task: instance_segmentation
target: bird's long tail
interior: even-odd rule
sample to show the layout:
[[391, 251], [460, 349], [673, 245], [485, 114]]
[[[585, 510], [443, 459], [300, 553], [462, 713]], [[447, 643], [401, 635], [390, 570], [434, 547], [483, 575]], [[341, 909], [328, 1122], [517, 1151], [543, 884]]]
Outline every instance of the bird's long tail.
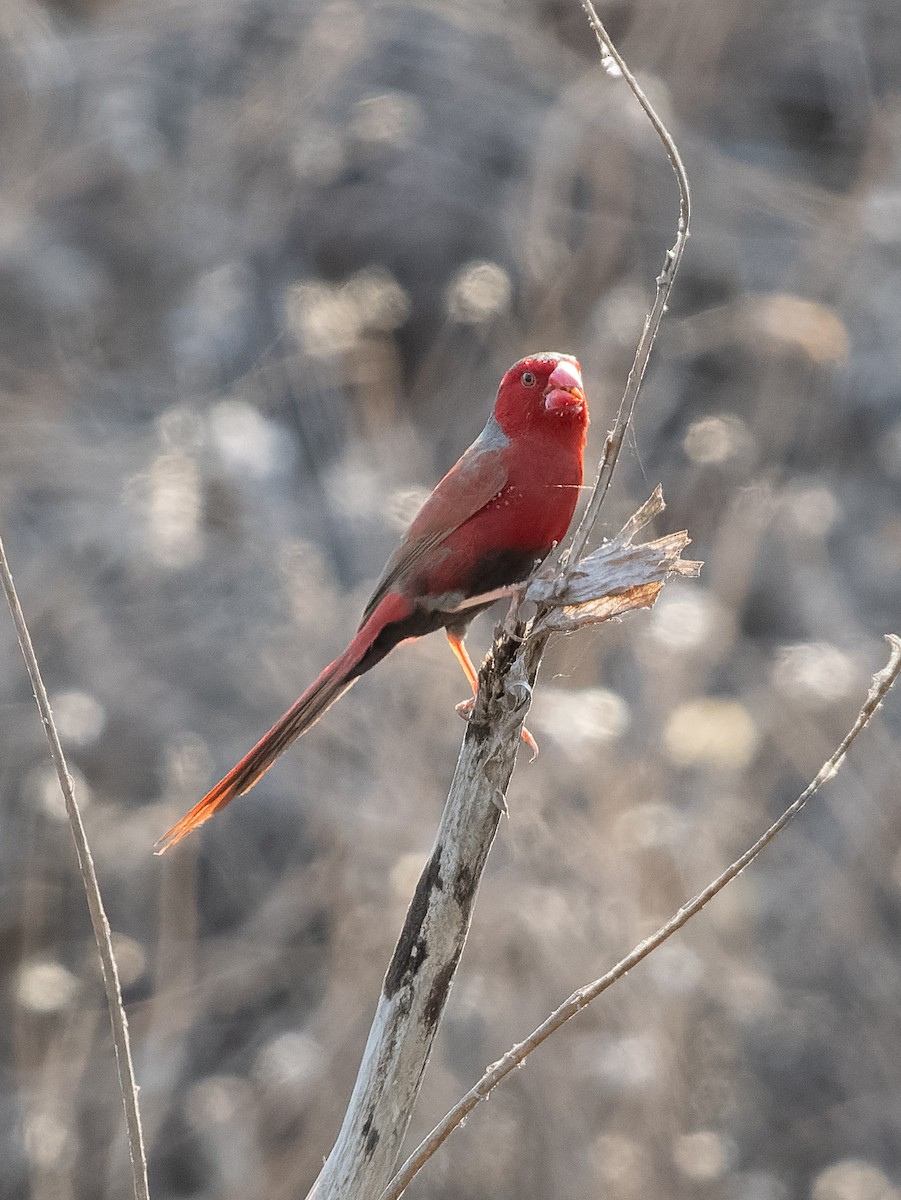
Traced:
[[291, 707], [232, 770], [227, 774], [179, 821], [156, 843], [155, 854], [162, 854], [239, 796], [250, 790], [290, 744], [313, 726], [320, 718], [382, 654], [372, 653], [376, 639], [388, 625], [401, 621], [410, 614], [409, 602], [396, 593], [390, 593], [380, 603], [341, 655], [327, 666]]

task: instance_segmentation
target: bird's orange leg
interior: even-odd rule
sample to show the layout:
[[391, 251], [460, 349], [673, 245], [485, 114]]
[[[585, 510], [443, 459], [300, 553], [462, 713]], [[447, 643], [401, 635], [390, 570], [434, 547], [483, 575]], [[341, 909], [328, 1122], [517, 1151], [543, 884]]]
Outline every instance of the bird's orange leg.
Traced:
[[474, 696], [478, 692], [478, 673], [465, 646], [463, 636], [447, 627], [446, 634], [450, 647], [464, 672], [471, 687]]
[[[466, 720], [472, 710], [475, 696], [478, 690], [478, 673], [465, 646], [463, 636], [447, 627], [446, 634], [450, 646], [469, 682], [473, 692], [473, 699], [466, 700], [457, 706], [457, 710]], [[523, 727], [521, 736], [532, 751], [533, 760], [538, 756], [539, 750], [538, 744], [528, 729]]]

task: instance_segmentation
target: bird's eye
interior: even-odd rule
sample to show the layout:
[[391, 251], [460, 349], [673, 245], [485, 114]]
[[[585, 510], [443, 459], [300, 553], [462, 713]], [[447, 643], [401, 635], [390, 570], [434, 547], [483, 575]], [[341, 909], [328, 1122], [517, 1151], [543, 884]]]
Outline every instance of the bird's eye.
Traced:
[[521, 383], [523, 386], [531, 388], [537, 383], [537, 377], [532, 371], [524, 371], [521, 376]]

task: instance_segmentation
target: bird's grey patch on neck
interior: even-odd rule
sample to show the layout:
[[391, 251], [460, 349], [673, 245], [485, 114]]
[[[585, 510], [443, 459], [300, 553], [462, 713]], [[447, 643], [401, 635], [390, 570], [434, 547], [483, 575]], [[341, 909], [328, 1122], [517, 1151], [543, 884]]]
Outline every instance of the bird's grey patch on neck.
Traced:
[[493, 412], [489, 417], [475, 444], [481, 450], [498, 450], [509, 446], [509, 437], [504, 431]]

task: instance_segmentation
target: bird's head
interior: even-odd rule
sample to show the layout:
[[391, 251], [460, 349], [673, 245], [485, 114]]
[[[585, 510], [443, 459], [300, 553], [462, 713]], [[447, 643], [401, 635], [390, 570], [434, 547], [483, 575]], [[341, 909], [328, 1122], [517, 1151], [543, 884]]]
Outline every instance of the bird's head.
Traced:
[[579, 362], [574, 356], [553, 352], [530, 355], [522, 359], [507, 371], [500, 383], [494, 415], [509, 437], [528, 430], [540, 429], [565, 431], [584, 430], [588, 423], [588, 409]]

